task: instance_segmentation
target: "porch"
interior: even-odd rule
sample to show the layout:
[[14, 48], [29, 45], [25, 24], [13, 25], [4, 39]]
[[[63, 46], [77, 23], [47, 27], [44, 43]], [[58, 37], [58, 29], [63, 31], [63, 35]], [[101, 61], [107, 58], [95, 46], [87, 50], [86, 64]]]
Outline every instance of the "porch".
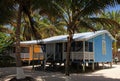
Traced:
[[[76, 60], [85, 62], [88, 61], [86, 62], [94, 61], [94, 52], [93, 48], [94, 48], [93, 42], [89, 41], [76, 41], [72, 43], [71, 48], [71, 53], [70, 58], [73, 62], [74, 61]], [[66, 58], [67, 51], [66, 53], [67, 45], [67, 43], [64, 43], [64, 49], [63, 56], [63, 60], [67, 59]]]

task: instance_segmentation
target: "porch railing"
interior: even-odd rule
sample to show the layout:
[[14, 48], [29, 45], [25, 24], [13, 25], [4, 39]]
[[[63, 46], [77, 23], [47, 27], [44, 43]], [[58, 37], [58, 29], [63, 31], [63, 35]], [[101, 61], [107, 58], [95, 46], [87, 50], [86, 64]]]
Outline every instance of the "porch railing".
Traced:
[[94, 58], [94, 53], [92, 52], [85, 52], [84, 55], [84, 60], [93, 60]]
[[[70, 60], [71, 58], [73, 62], [73, 60], [93, 60], [94, 58], [94, 53], [92, 52], [71, 52]], [[64, 52], [63, 56], [63, 60], [66, 59], [66, 52]]]

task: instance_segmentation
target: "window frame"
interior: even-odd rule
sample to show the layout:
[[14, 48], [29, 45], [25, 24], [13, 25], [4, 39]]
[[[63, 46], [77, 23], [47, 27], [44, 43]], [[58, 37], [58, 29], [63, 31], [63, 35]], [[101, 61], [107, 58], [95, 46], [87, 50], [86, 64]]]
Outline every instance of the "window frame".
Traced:
[[21, 50], [20, 52], [23, 53], [29, 53], [30, 52], [29, 48], [30, 49], [29, 47], [21, 47], [20, 51]]
[[106, 45], [105, 34], [103, 34], [102, 37], [102, 54], [105, 55], [106, 55]]

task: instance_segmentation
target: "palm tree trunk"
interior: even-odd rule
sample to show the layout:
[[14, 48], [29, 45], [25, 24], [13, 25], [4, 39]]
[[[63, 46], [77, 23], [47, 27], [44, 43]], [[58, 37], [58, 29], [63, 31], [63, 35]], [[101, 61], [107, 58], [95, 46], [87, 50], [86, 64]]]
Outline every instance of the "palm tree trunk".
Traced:
[[21, 20], [22, 8], [20, 4], [19, 6], [18, 14], [17, 21], [17, 25], [15, 33], [16, 37], [16, 61], [17, 73], [16, 77], [17, 79], [21, 79], [25, 78], [24, 73], [22, 67], [21, 59], [20, 54], [20, 34]]
[[72, 39], [73, 39], [72, 33], [69, 33], [69, 35], [67, 39], [68, 40], [67, 45], [67, 50], [66, 61], [65, 74], [65, 75], [69, 76], [70, 72], [70, 60], [71, 48]]
[[[113, 57], [115, 58], [117, 55], [117, 41], [114, 41], [113, 46]], [[115, 39], [117, 39], [116, 35], [115, 34]]]

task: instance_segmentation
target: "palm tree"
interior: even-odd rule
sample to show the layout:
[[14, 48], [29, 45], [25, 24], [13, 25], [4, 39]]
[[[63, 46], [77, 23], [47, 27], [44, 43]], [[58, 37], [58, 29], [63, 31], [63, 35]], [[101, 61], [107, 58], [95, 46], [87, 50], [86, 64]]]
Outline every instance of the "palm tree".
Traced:
[[32, 11], [31, 6], [32, 8], [31, 4], [31, 0], [17, 0], [18, 11], [17, 20], [17, 25], [15, 33], [16, 41], [16, 59], [17, 73], [17, 77], [15, 78], [20, 79], [25, 78], [25, 76], [22, 68], [21, 67], [22, 65], [20, 55], [20, 35], [21, 21], [22, 13], [26, 14], [29, 20], [29, 23], [31, 28], [31, 32], [34, 36], [37, 40], [38, 39], [42, 37], [38, 35], [37, 36], [38, 32], [35, 28], [34, 25], [34, 19], [32, 17]]
[[[83, 27], [95, 31], [94, 24], [99, 23], [107, 25], [111, 25], [113, 24], [117, 26], [119, 26], [119, 24], [114, 21], [110, 19], [100, 18], [95, 17], [94, 15], [101, 12], [103, 9], [109, 5], [115, 6], [114, 2], [116, 1], [112, 0], [107, 1], [109, 0], [40, 0], [41, 1], [45, 3], [47, 5], [41, 4], [40, 4], [38, 5], [37, 3], [39, 3], [39, 0], [37, 0], [35, 1], [36, 5], [35, 6], [40, 9], [40, 14], [42, 15], [49, 16], [47, 17], [51, 16], [55, 17], [57, 19], [64, 21], [66, 24], [68, 35], [69, 33], [68, 40], [67, 48], [66, 63], [66, 67], [65, 74], [69, 76], [69, 71], [70, 57], [70, 53], [71, 45], [73, 38], [73, 36], [76, 30], [78, 30], [79, 27]], [[118, 1], [119, 3], [119, 0], [115, 0]], [[39, 6], [40, 5], [40, 8], [39, 7]]]

